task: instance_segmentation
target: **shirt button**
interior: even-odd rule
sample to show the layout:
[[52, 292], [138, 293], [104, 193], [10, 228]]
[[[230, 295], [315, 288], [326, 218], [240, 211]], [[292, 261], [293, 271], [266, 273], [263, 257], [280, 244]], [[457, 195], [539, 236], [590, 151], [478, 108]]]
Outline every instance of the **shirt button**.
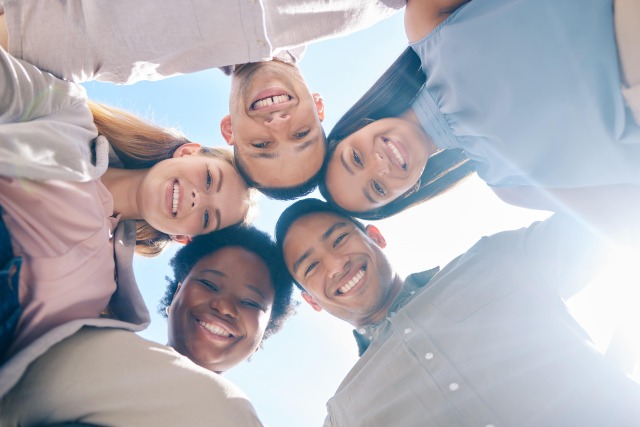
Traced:
[[410, 328], [406, 328], [404, 331], [405, 334], [408, 334], [412, 332], [412, 329]]
[[455, 391], [459, 389], [459, 384], [454, 382], [453, 382], [449, 384], [449, 388], [451, 391]]
[[257, 39], [257, 44], [262, 47], [264, 47], [266, 45], [265, 41], [259, 39], [258, 41]]
[[366, 333], [366, 329], [365, 328], [361, 328], [357, 330], [358, 333], [362, 335], [364, 335]]
[[429, 360], [433, 359], [434, 355], [432, 352], [429, 352], [425, 354], [425, 359]]

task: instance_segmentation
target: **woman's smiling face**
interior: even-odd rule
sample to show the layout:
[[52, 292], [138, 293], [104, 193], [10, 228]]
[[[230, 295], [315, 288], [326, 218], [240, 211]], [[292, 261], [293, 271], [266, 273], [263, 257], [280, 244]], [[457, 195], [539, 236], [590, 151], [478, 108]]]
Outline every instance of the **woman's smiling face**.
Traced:
[[386, 118], [372, 122], [349, 136], [339, 143], [327, 167], [325, 178], [325, 184], [335, 203], [344, 209], [356, 212], [367, 211], [387, 204], [412, 188], [418, 181], [430, 156], [428, 138], [420, 126], [402, 118]]
[[225, 160], [198, 154], [198, 144], [185, 144], [176, 151], [174, 157], [160, 162], [150, 169], [143, 180], [141, 188], [138, 193], [138, 204], [142, 218], [159, 231], [174, 235], [193, 236], [220, 229], [244, 221], [249, 205], [249, 189], [234, 167]]
[[185, 279], [179, 286], [169, 309], [168, 344], [200, 366], [215, 372], [224, 372], [251, 356], [259, 347], [270, 318], [274, 297], [274, 290], [267, 265], [256, 254], [238, 246], [231, 246], [222, 248], [198, 261]]

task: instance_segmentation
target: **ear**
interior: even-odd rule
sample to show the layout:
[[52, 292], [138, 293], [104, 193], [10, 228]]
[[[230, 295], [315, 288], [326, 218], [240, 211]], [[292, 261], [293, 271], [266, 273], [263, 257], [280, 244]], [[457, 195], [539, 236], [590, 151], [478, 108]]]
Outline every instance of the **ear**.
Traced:
[[385, 248], [386, 246], [386, 240], [378, 229], [378, 228], [372, 225], [367, 225], [365, 229], [367, 236], [371, 238], [380, 248]]
[[186, 143], [182, 145], [174, 152], [173, 156], [174, 158], [178, 158], [184, 156], [191, 155], [199, 151], [201, 147], [201, 145], [196, 143], [190, 142], [191, 143]]
[[187, 244], [191, 242], [192, 238], [191, 236], [181, 235], [170, 235], [170, 238], [174, 241], [183, 244]]
[[231, 120], [231, 116], [227, 114], [221, 121], [220, 125], [221, 133], [228, 145], [234, 145], [233, 133], [232, 129]]
[[322, 311], [322, 307], [314, 300], [312, 296], [305, 291], [301, 291], [303, 292], [301, 294], [303, 298], [314, 310], [319, 312]]
[[318, 114], [318, 116], [321, 122], [324, 120], [325, 114], [325, 109], [323, 99], [321, 95], [317, 93], [313, 93], [312, 96], [314, 100], [315, 104]]

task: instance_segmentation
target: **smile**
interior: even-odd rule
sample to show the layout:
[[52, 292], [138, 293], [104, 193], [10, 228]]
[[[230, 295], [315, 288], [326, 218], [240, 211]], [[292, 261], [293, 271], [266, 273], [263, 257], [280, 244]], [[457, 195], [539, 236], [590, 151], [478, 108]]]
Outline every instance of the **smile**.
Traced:
[[174, 217], [177, 215], [178, 208], [179, 202], [179, 185], [178, 181], [175, 181], [173, 185], [172, 206], [172, 213]]
[[363, 267], [344, 285], [337, 290], [337, 294], [339, 295], [343, 295], [347, 293], [357, 285], [361, 281], [364, 276], [366, 269], [367, 268]]
[[400, 152], [396, 145], [390, 139], [386, 138], [382, 139], [387, 147], [388, 147], [400, 166], [405, 170], [407, 165], [405, 159]]
[[214, 335], [215, 335], [226, 338], [234, 338], [234, 335], [227, 330], [221, 327], [207, 323], [201, 320], [197, 320], [200, 325], [209, 332]]
[[289, 95], [283, 94], [281, 95], [271, 96], [260, 99], [254, 102], [251, 106], [251, 110], [257, 110], [268, 107], [273, 105], [282, 104], [291, 100], [292, 99]]

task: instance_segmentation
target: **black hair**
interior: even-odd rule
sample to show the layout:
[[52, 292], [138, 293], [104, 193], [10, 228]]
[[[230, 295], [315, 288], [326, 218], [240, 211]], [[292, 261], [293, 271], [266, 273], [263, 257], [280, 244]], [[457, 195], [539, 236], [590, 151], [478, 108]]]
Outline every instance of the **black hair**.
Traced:
[[197, 236], [177, 252], [171, 260], [170, 265], [173, 270], [173, 279], [166, 277], [168, 283], [165, 293], [158, 306], [158, 312], [167, 318], [166, 308], [170, 306], [176, 292], [179, 283], [183, 282], [200, 259], [212, 254], [221, 249], [232, 246], [238, 246], [257, 255], [268, 267], [272, 284], [274, 288], [274, 299], [270, 319], [265, 331], [263, 340], [278, 332], [282, 327], [286, 319], [295, 312], [291, 299], [293, 287], [292, 282], [280, 253], [276, 248], [275, 243], [268, 234], [263, 232], [252, 226], [240, 224], [206, 234]]
[[[408, 47], [373, 85], [342, 117], [334, 127], [328, 137], [328, 151], [321, 171], [322, 175], [319, 184], [319, 189], [324, 198], [331, 204], [336, 205], [325, 183], [326, 172], [329, 162], [332, 158], [339, 143], [347, 137], [372, 122], [380, 119], [399, 116], [408, 110], [426, 82], [426, 77], [422, 69], [421, 60], [411, 47]], [[420, 179], [415, 188], [384, 206], [364, 212], [344, 211], [352, 216], [371, 220], [387, 218], [417, 204], [421, 203], [446, 191], [461, 181], [475, 171], [475, 164], [469, 161], [460, 149], [448, 149], [439, 151], [430, 157]]]
[[[315, 213], [327, 213], [342, 217], [354, 223], [359, 230], [365, 231], [365, 225], [359, 221], [338, 208], [326, 202], [312, 198], [305, 198], [294, 203], [284, 210], [277, 221], [275, 229], [275, 235], [278, 252], [283, 256], [283, 243], [288, 231], [294, 222], [307, 215]], [[291, 276], [290, 277], [299, 288], [303, 289], [301, 285]]]
[[[266, 187], [262, 186], [250, 175], [242, 158], [234, 146], [234, 151], [236, 168], [241, 176], [249, 186], [255, 188], [262, 193], [271, 199], [287, 201], [303, 197], [313, 192], [318, 185], [323, 174], [322, 169], [324, 166], [315, 174], [306, 181], [296, 186], [284, 187]], [[322, 137], [322, 141], [325, 147], [327, 146], [327, 138], [323, 127], [320, 126]]]

